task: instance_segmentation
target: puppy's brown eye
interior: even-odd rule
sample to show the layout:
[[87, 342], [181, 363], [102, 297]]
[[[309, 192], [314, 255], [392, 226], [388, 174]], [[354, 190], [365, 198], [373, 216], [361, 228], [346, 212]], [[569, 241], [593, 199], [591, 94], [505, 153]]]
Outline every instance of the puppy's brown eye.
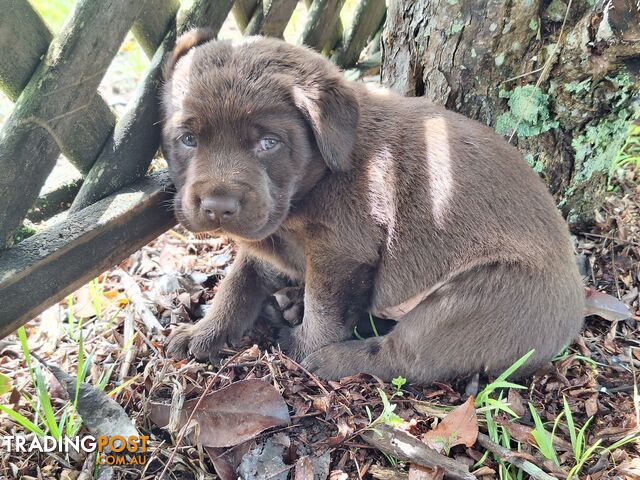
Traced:
[[280, 142], [278, 139], [271, 137], [265, 137], [259, 140], [259, 149], [262, 150], [270, 150], [276, 147]]
[[185, 133], [179, 137], [181, 141], [184, 145], [188, 147], [193, 148], [197, 146], [197, 140], [195, 135], [191, 133]]

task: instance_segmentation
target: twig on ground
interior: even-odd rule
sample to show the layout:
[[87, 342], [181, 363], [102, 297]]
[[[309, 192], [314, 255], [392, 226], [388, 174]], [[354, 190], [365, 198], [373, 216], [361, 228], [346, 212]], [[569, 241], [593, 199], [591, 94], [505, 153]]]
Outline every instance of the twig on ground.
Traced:
[[124, 336], [123, 341], [125, 349], [126, 349], [124, 358], [120, 370], [118, 378], [121, 383], [128, 374], [137, 352], [136, 346], [134, 342], [134, 310], [129, 306], [124, 322]]
[[441, 467], [445, 472], [445, 478], [465, 480], [477, 479], [474, 475], [469, 472], [467, 466], [457, 461], [443, 455], [431, 448], [415, 437], [401, 430], [385, 425], [376, 426], [375, 430], [369, 430], [361, 433], [361, 437], [369, 444], [382, 451], [403, 460], [411, 462], [425, 467], [432, 468]]
[[160, 332], [164, 329], [146, 303], [150, 302], [143, 293], [135, 280], [126, 272], [124, 270], [118, 269], [113, 272], [114, 275], [119, 277], [125, 290], [125, 294], [133, 307], [136, 314], [141, 318], [147, 329], [152, 335]]
[[[291, 358], [287, 357], [288, 361], [289, 361], [302, 370], [320, 389], [328, 397], [329, 393], [325, 387], [324, 387], [319, 378], [305, 368], [300, 364]], [[281, 352], [279, 353], [284, 356], [286, 356]]]
[[503, 460], [521, 469], [530, 475], [534, 480], [558, 480], [557, 478], [544, 472], [541, 468], [515, 454], [510, 450], [495, 443], [486, 434], [479, 433], [478, 435], [477, 442], [484, 448], [497, 455]]

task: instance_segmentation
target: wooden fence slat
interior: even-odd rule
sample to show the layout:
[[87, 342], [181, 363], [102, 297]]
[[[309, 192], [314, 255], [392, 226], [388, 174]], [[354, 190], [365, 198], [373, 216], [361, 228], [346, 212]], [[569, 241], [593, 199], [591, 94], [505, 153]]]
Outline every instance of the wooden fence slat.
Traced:
[[[8, 53], [0, 58], [0, 82], [11, 99], [15, 100], [26, 84], [40, 61], [40, 57], [45, 54], [52, 37], [43, 21], [26, 0], [11, 0], [11, 7], [0, 21], [0, 50]], [[88, 172], [100, 151], [106, 135], [112, 131], [115, 124], [115, 115], [98, 94], [89, 110], [94, 113], [80, 123], [80, 133], [74, 125], [70, 132], [60, 134], [61, 141], [64, 145], [63, 151], [82, 173]], [[146, 53], [151, 57], [164, 37], [170, 25], [174, 21], [179, 5], [178, 0], [151, 0], [134, 22], [132, 32]], [[32, 222], [40, 221], [58, 213], [62, 210], [61, 205], [72, 203], [80, 188], [81, 182], [76, 181], [39, 197], [27, 217]], [[8, 47], [16, 44], [16, 48]]]
[[133, 24], [132, 31], [136, 39], [148, 57], [152, 58], [155, 52], [164, 39], [171, 24], [174, 21], [180, 5], [179, 0], [148, 0]]
[[324, 49], [333, 47], [332, 43], [339, 38], [336, 34], [340, 32], [341, 24], [339, 14], [344, 4], [344, 0], [314, 0], [310, 6], [307, 19], [299, 43], [307, 45], [319, 51]]
[[244, 33], [257, 7], [262, 4], [262, 0], [236, 0], [231, 10], [237, 25], [241, 32]]
[[18, 100], [0, 135], [0, 196], [0, 250], [9, 243], [11, 234], [21, 221], [37, 197], [38, 192], [52, 169], [62, 147], [60, 132], [77, 125], [92, 112], [87, 108], [92, 107], [98, 85], [144, 2], [123, 2], [119, 0], [83, 0], [77, 4], [72, 18], [58, 37], [51, 43], [45, 60], [41, 63]]
[[[47, 52], [52, 36], [42, 19], [26, 0], [11, 0], [10, 5], [0, 16], [0, 78], [0, 86], [10, 99], [15, 101], [27, 84], [40, 62], [42, 56]], [[115, 124], [115, 115], [97, 93], [81, 126], [71, 125], [69, 129], [60, 131], [59, 138], [63, 152], [82, 173], [88, 171], [96, 157], [102, 145]]]
[[245, 31], [245, 35], [262, 35], [281, 38], [285, 29], [299, 0], [265, 0], [259, 3]]
[[107, 198], [75, 214], [69, 216], [66, 220], [42, 233], [27, 239], [15, 247], [0, 254], [0, 338], [9, 334], [45, 309], [143, 246], [176, 223], [172, 213], [167, 210], [166, 202], [171, 198], [166, 189], [170, 182], [165, 174], [158, 174], [141, 180], [122, 193]]
[[69, 208], [81, 187], [83, 181], [82, 178], [75, 178], [53, 189], [40, 194], [34, 205], [29, 211], [26, 218], [31, 222], [36, 223], [50, 218]]
[[52, 37], [43, 21], [26, 0], [10, 0], [8, 5], [4, 6], [0, 21], [0, 62], [0, 87], [6, 94], [10, 100], [15, 101], [28, 82], [40, 61], [40, 57], [47, 49]]
[[[153, 57], [148, 74], [127, 111], [117, 125], [112, 135], [90, 172], [86, 175], [85, 180], [72, 206], [72, 211], [77, 211], [131, 183], [145, 174], [160, 142], [160, 118], [158, 92], [158, 87], [161, 80], [163, 59], [166, 53], [172, 50], [176, 35], [171, 31]], [[233, 0], [220, 0], [214, 3], [207, 0], [199, 0], [193, 6], [179, 21], [179, 34], [193, 27], [207, 27], [217, 34], [232, 6]]]
[[344, 68], [354, 66], [367, 42], [368, 38], [373, 34], [380, 25], [384, 17], [386, 10], [385, 0], [360, 0], [356, 8], [353, 19], [348, 29], [345, 31], [342, 42], [332, 59], [338, 65]]
[[81, 187], [72, 204], [71, 211], [77, 211], [84, 208], [144, 176], [153, 157], [158, 149], [160, 141], [160, 112], [157, 88], [161, 80], [161, 69], [164, 50], [161, 46], [154, 57], [147, 76], [136, 92], [135, 96], [124, 115], [120, 118], [113, 132], [98, 157], [92, 168], [87, 174]]
[[179, 26], [178, 34], [188, 31], [190, 28], [205, 27], [210, 29], [217, 34], [220, 30], [234, 4], [234, 0], [218, 0], [214, 1], [206, 0], [195, 0], [193, 4], [188, 10], [179, 12], [177, 20]]

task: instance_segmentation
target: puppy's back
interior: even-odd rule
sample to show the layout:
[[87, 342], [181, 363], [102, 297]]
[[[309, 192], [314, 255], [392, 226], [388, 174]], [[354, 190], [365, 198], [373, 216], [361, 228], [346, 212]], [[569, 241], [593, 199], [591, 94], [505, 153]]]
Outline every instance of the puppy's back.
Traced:
[[373, 203], [391, 206], [386, 214], [378, 216], [387, 219], [385, 244], [377, 277], [395, 285], [406, 285], [410, 291], [403, 291], [401, 299], [396, 289], [380, 289], [374, 293], [373, 308], [397, 304], [462, 272], [491, 263], [516, 265], [534, 272], [543, 272], [566, 280], [572, 298], [578, 298], [582, 289], [576, 269], [568, 229], [545, 185], [514, 147], [488, 127], [419, 98], [403, 98], [389, 92], [362, 88], [361, 93], [361, 126], [356, 155], [363, 160], [364, 182], [361, 188], [371, 193], [375, 172], [384, 171], [384, 183], [374, 196], [380, 197]]

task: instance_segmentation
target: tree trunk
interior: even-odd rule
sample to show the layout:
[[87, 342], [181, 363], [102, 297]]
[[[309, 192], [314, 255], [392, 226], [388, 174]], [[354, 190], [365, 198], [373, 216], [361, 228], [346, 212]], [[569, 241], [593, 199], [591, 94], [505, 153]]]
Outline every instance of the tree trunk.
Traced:
[[423, 95], [430, 100], [494, 127], [521, 150], [529, 162], [544, 178], [571, 224], [590, 221], [605, 192], [615, 156], [625, 139], [629, 122], [640, 115], [638, 88], [640, 84], [640, 3], [636, 0], [601, 0], [596, 2], [585, 0], [391, 0], [383, 40], [382, 78], [386, 85], [405, 95]]

